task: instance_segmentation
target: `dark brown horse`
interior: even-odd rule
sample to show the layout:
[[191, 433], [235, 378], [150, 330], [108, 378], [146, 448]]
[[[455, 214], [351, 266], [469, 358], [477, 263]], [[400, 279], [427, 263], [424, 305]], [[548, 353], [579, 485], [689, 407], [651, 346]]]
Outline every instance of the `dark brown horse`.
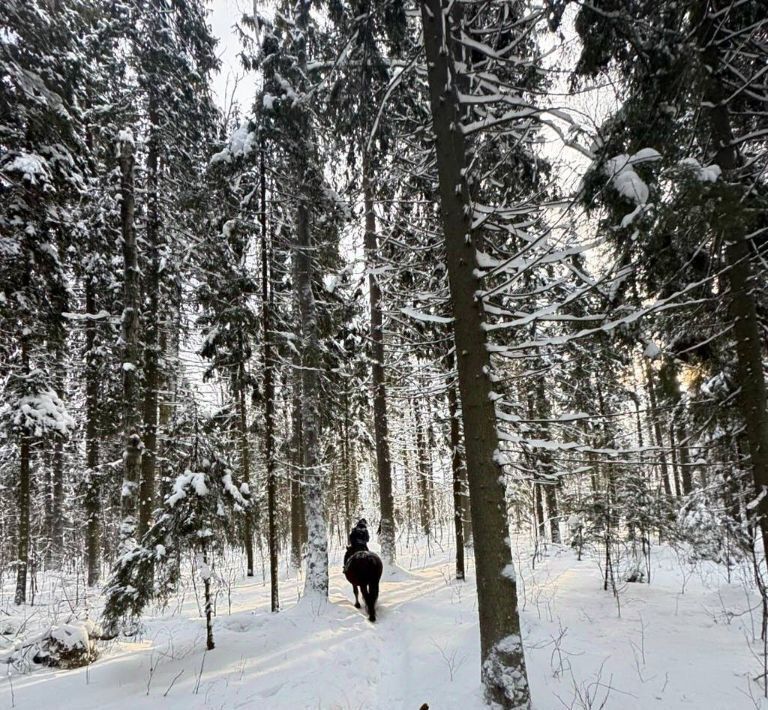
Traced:
[[355, 608], [361, 608], [358, 596], [358, 587], [362, 593], [365, 602], [369, 620], [372, 622], [376, 621], [375, 605], [379, 595], [379, 583], [383, 570], [383, 565], [379, 556], [372, 552], [365, 550], [351, 552], [345, 561], [344, 570], [345, 577], [353, 586], [355, 597]]

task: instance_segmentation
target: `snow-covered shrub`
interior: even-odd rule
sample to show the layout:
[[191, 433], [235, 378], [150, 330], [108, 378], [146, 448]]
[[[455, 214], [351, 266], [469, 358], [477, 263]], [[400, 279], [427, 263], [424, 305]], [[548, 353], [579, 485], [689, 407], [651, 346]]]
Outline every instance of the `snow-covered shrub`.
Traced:
[[52, 626], [44, 632], [26, 640], [8, 653], [4, 660], [16, 670], [20, 672], [29, 672], [36, 664], [65, 669], [77, 668], [88, 665], [98, 658], [97, 642], [101, 635], [101, 629], [91, 620], [73, 620], [65, 624]]
[[96, 642], [100, 635], [100, 628], [89, 620], [85, 620], [52, 627], [40, 644], [40, 650], [35, 657], [36, 662], [51, 666], [67, 669], [81, 667], [94, 661], [98, 656]]

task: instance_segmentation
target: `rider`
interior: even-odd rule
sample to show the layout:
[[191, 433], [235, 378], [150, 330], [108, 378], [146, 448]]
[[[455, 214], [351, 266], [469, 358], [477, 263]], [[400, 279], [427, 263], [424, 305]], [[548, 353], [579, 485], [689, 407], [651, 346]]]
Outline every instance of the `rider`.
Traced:
[[344, 567], [353, 553], [361, 551], [368, 551], [367, 543], [369, 542], [370, 538], [367, 526], [367, 521], [362, 517], [349, 533], [349, 542], [344, 557]]

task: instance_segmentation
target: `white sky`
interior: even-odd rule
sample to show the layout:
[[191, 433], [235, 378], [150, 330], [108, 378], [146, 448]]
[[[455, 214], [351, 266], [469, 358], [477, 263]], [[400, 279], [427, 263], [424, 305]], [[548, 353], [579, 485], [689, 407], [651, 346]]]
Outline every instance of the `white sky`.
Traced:
[[245, 11], [252, 12], [253, 0], [208, 0], [210, 22], [213, 34], [219, 41], [216, 51], [221, 63], [221, 72], [214, 76], [212, 84], [215, 98], [219, 106], [223, 108], [231, 95], [234, 82], [239, 76], [240, 80], [235, 97], [240, 104], [243, 113], [247, 113], [255, 93], [253, 76], [247, 76], [239, 61], [240, 44], [234, 28]]

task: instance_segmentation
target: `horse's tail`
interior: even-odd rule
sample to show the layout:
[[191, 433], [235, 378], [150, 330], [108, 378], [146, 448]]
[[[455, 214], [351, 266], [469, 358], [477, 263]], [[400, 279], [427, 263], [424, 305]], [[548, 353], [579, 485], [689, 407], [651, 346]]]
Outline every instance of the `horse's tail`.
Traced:
[[367, 592], [366, 602], [368, 607], [370, 621], [375, 621], [375, 605], [378, 599], [379, 593], [379, 582], [383, 572], [383, 566], [380, 558], [373, 553], [370, 557], [370, 565], [369, 570], [370, 574]]

